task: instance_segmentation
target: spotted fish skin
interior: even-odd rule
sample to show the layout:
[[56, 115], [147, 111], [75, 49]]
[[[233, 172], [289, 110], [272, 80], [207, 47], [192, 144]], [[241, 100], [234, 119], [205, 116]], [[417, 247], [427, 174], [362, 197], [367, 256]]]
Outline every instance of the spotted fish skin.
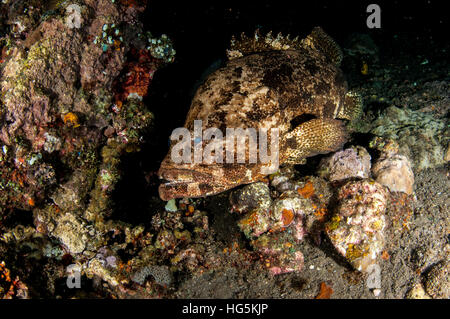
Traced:
[[[258, 42], [248, 44], [248, 39], [240, 44], [244, 47], [253, 49], [258, 52], [246, 52], [234, 55], [225, 66], [213, 72], [198, 89], [194, 97], [184, 125], [193, 134], [195, 120], [201, 120], [203, 132], [209, 128], [219, 128], [225, 136], [226, 128], [279, 129], [279, 163], [300, 163], [307, 157], [337, 150], [348, 140], [344, 122], [336, 119], [353, 119], [361, 106], [359, 98], [355, 95], [348, 92], [345, 78], [339, 67], [341, 57], [339, 48], [320, 28], [316, 28], [308, 37], [301, 41], [286, 45], [281, 49], [269, 49], [267, 38], [258, 49]], [[247, 150], [245, 164], [210, 163], [175, 164], [171, 158], [172, 145], [158, 172], [160, 178], [166, 180], [159, 188], [160, 197], [164, 200], [182, 197], [197, 197], [216, 194], [240, 185], [262, 180], [265, 176], [261, 167], [268, 164], [258, 163], [252, 164], [248, 162], [249, 155]]]

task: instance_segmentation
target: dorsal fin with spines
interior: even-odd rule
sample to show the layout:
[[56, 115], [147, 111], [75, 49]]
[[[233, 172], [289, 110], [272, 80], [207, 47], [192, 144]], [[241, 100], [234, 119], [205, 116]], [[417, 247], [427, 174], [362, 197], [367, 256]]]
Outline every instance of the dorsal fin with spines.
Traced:
[[342, 58], [342, 52], [339, 46], [335, 43], [333, 39], [326, 34], [321, 27], [315, 27], [311, 33], [306, 38], [300, 41], [298, 35], [294, 39], [290, 39], [290, 35], [284, 36], [280, 33], [279, 33], [274, 37], [271, 30], [264, 36], [261, 35], [259, 29], [256, 30], [252, 38], [243, 33], [238, 39], [234, 36], [232, 37], [231, 42], [230, 49], [227, 50], [227, 55], [229, 60], [260, 52], [279, 50], [283, 50], [296, 49], [308, 47], [318, 50], [328, 58], [333, 63], [338, 66], [340, 65]]
[[278, 33], [275, 38], [272, 34], [272, 31], [269, 32], [264, 36], [261, 35], [258, 28], [255, 32], [253, 37], [250, 37], [242, 33], [239, 39], [233, 36], [231, 40], [230, 50], [227, 50], [227, 55], [230, 60], [251, 54], [268, 51], [280, 50], [299, 49], [302, 45], [298, 38], [290, 39], [290, 35], [284, 36], [280, 33]]

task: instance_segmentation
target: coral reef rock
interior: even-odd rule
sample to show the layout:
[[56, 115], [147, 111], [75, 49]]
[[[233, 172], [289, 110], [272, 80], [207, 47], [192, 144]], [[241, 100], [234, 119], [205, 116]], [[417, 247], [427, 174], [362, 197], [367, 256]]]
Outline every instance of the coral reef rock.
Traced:
[[[303, 255], [298, 249], [297, 244], [302, 241], [306, 233], [304, 223], [305, 215], [312, 212], [312, 203], [310, 199], [303, 198], [299, 193], [294, 190], [287, 191], [273, 201], [270, 199], [268, 186], [262, 183], [254, 183], [237, 190], [231, 194], [230, 199], [235, 211], [241, 212], [245, 211], [246, 213], [238, 222], [238, 226], [247, 238], [251, 239], [251, 244], [255, 250], [263, 255], [264, 263], [271, 273], [275, 275], [295, 271], [300, 271], [303, 266]], [[251, 205], [251, 210], [248, 203], [258, 203], [258, 205]], [[242, 201], [236, 201], [237, 197]]]
[[304, 258], [302, 252], [296, 249], [296, 245], [289, 233], [281, 233], [275, 236], [270, 234], [265, 234], [254, 240], [251, 243], [255, 250], [262, 254], [263, 254], [263, 260], [264, 264], [271, 274], [276, 275], [292, 272], [298, 272], [302, 270], [304, 265]]
[[399, 154], [403, 154], [412, 159], [414, 170], [419, 171], [428, 168], [436, 167], [445, 163], [445, 153], [447, 149], [450, 137], [450, 129], [445, 118], [438, 118], [429, 113], [418, 110], [402, 109], [394, 106], [390, 106], [372, 123], [373, 129], [369, 132], [377, 136], [394, 139], [399, 145]]
[[272, 202], [268, 185], [262, 182], [258, 182], [247, 185], [240, 189], [230, 194], [230, 202], [232, 206], [234, 211], [241, 213], [247, 213], [255, 209], [268, 210]]
[[[156, 70], [172, 59], [174, 52], [167, 37], [160, 41], [147, 42], [138, 16], [145, 8], [144, 2], [112, 1], [107, 0], [91, 1], [86, 0], [70, 5], [66, 2], [54, 1], [49, 4], [41, 4], [37, 1], [15, 3], [16, 10], [7, 11], [11, 32], [0, 38], [5, 55], [0, 64], [0, 81], [1, 85], [0, 104], [0, 184], [3, 190], [0, 199], [0, 214], [7, 208], [33, 209], [52, 197], [62, 203], [63, 189], [77, 189], [73, 194], [67, 194], [78, 204], [87, 202], [98, 172], [101, 178], [103, 194], [111, 192], [119, 178], [118, 172], [111, 171], [110, 163], [103, 162], [109, 155], [101, 153], [103, 146], [115, 144], [117, 160], [123, 151], [131, 152], [141, 141], [142, 134], [153, 122], [153, 115], [142, 102]], [[168, 59], [160, 54], [162, 47], [167, 48]], [[17, 34], [13, 25], [21, 25]], [[81, 17], [73, 21], [74, 15]]]
[[251, 246], [261, 257], [266, 268], [274, 275], [291, 272], [302, 271], [304, 258], [299, 246], [308, 233], [314, 237], [318, 232], [327, 212], [326, 205], [331, 195], [325, 180], [317, 177], [306, 177], [301, 180], [294, 180], [292, 168], [284, 167], [278, 172], [270, 176], [270, 188], [264, 183], [260, 182], [247, 185], [231, 193], [230, 200], [233, 210], [245, 215], [238, 222], [239, 228], [250, 241]]
[[406, 156], [397, 154], [395, 155], [381, 157], [373, 164], [372, 170], [373, 178], [379, 183], [388, 187], [391, 192], [403, 192], [409, 194], [413, 194], [414, 174], [410, 162]]
[[143, 100], [147, 94], [155, 72], [174, 59], [175, 51], [170, 40], [164, 35], [157, 39], [143, 29], [140, 17], [146, 6], [146, 1], [79, 0], [72, 3], [65, 1], [10, 1], [11, 10], [6, 10], [5, 0], [0, 6], [1, 24], [9, 25], [0, 36], [0, 221], [18, 208], [33, 216], [36, 235], [47, 236], [58, 242], [71, 261], [78, 264], [83, 274], [103, 279], [113, 287], [130, 279], [109, 264], [123, 264], [118, 255], [112, 254], [104, 258], [99, 257], [99, 250], [113, 240], [115, 249], [127, 242], [111, 239], [120, 233], [125, 241], [131, 242], [133, 228], [125, 223], [109, 219], [112, 213], [112, 194], [121, 176], [120, 165], [122, 154], [135, 152], [142, 143], [144, 134], [153, 126], [153, 115]]
[[384, 231], [386, 224], [385, 215], [388, 193], [382, 185], [371, 180], [364, 180], [355, 182], [349, 182], [340, 188], [338, 192], [338, 205], [337, 210], [331, 219], [325, 226], [326, 233], [334, 246], [340, 254], [346, 258], [354, 268], [360, 271], [367, 271], [370, 265], [375, 264], [385, 244]]
[[370, 178], [371, 157], [365, 148], [360, 146], [356, 146], [337, 152], [330, 156], [324, 159], [320, 162], [318, 172], [319, 176], [323, 177], [331, 181], [337, 181], [352, 178]]

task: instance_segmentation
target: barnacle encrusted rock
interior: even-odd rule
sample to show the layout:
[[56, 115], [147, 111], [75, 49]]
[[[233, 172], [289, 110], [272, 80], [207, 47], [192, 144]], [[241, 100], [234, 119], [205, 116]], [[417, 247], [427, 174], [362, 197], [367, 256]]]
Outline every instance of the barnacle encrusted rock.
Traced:
[[[341, 60], [341, 51], [331, 38], [320, 28], [315, 28], [310, 35], [301, 41], [267, 37], [263, 38], [256, 35], [254, 39], [244, 37], [239, 41], [232, 41], [232, 53], [227, 64], [210, 75], [197, 91], [186, 119], [185, 126], [191, 134], [191, 138], [186, 142], [192, 143], [194, 134], [195, 120], [200, 120], [203, 133], [209, 128], [219, 128], [226, 134], [225, 129], [232, 128], [267, 130], [267, 149], [278, 155], [278, 162], [273, 157], [263, 161], [261, 146], [256, 151], [245, 150], [245, 162], [238, 161], [237, 154], [228, 149], [224, 140], [215, 139], [215, 159], [222, 158], [211, 163], [198, 163], [188, 154], [190, 161], [174, 162], [172, 155], [176, 143], [172, 143], [169, 153], [163, 161], [158, 174], [160, 178], [166, 180], [159, 188], [160, 197], [164, 200], [181, 197], [197, 197], [215, 194], [240, 185], [254, 182], [278, 170], [278, 163], [302, 163], [306, 157], [337, 150], [346, 142], [347, 134], [343, 122], [336, 119], [345, 119], [352, 120], [360, 114], [361, 100], [356, 94], [347, 91], [347, 84], [341, 71], [338, 67]], [[196, 147], [204, 149], [208, 144], [207, 140], [196, 141]], [[276, 138], [270, 129], [277, 129], [279, 133], [279, 142]], [[250, 155], [256, 156], [260, 161], [250, 162]], [[271, 147], [272, 143], [280, 146], [278, 152]], [[242, 145], [251, 144], [244, 139], [238, 142]]]
[[381, 184], [371, 180], [364, 180], [355, 182], [349, 182], [340, 188], [338, 194], [338, 207], [336, 212], [331, 219], [325, 226], [326, 232], [332, 243], [339, 253], [347, 259], [354, 268], [360, 271], [368, 271], [370, 266], [376, 263], [378, 258], [381, 253], [385, 243], [384, 230], [386, 225], [385, 214], [388, 193]]

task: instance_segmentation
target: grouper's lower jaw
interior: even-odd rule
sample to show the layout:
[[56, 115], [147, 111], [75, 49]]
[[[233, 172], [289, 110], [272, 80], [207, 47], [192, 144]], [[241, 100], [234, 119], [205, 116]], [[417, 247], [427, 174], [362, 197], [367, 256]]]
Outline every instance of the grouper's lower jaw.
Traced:
[[180, 168], [175, 166], [163, 165], [164, 161], [158, 172], [158, 176], [163, 182], [174, 183], [191, 183], [195, 182], [206, 183], [212, 184], [215, 181], [213, 176], [209, 174], [204, 172], [200, 172], [194, 169], [190, 168]]
[[[164, 183], [159, 186], [158, 190], [160, 198], [165, 201], [168, 201], [175, 198], [179, 198], [183, 197], [180, 193], [180, 189], [184, 188], [181, 183], [178, 183], [170, 182], [168, 183]], [[183, 185], [187, 185], [184, 182]]]

